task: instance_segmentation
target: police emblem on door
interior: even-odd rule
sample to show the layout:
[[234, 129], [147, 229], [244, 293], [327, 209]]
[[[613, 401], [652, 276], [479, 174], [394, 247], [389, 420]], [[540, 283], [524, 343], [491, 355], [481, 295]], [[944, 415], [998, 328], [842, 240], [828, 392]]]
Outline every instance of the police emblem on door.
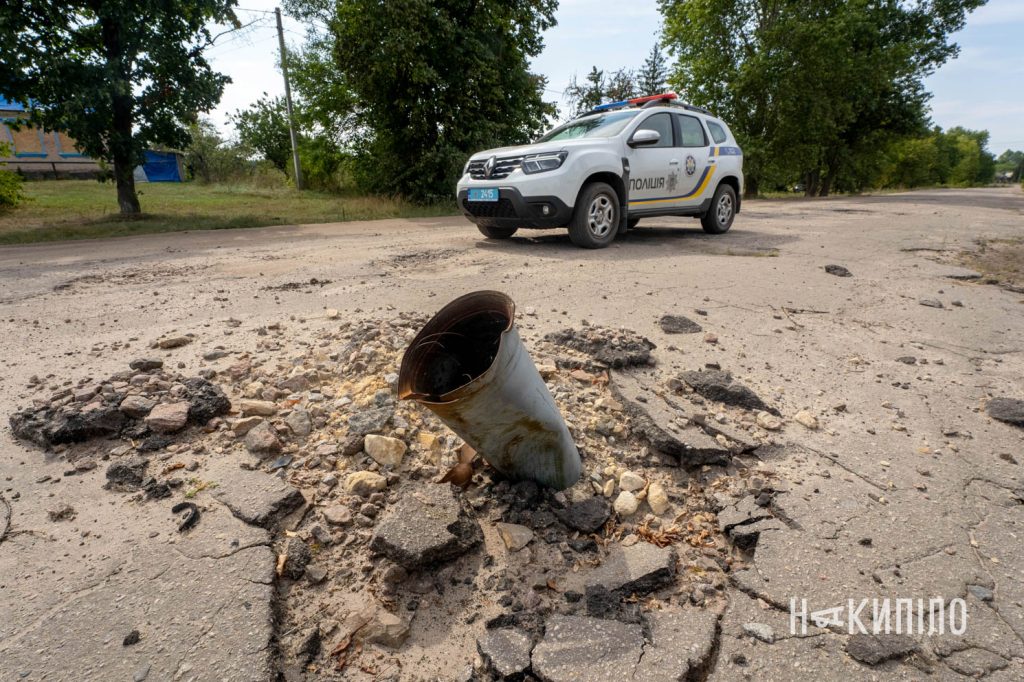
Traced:
[[686, 174], [690, 176], [694, 175], [696, 168], [696, 162], [695, 158], [691, 155], [686, 158], [685, 167]]

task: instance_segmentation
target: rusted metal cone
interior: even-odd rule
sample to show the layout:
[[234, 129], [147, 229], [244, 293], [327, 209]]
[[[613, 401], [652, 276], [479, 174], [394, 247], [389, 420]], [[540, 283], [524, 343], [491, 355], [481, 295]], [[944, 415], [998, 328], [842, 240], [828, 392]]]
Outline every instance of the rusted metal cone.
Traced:
[[397, 390], [401, 399], [414, 399], [430, 409], [493, 467], [512, 479], [531, 479], [555, 489], [566, 489], [579, 479], [581, 468], [580, 456], [563, 418], [520, 338], [514, 323], [515, 304], [507, 295], [495, 291], [480, 291], [465, 295], [449, 303], [428, 322], [411, 343], [403, 358]]

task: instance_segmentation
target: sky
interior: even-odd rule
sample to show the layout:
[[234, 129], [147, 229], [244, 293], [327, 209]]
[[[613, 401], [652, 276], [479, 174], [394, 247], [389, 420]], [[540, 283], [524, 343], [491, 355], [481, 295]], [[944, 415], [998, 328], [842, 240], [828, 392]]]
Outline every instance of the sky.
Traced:
[[[1024, 0], [989, 0], [988, 4], [968, 16], [966, 28], [953, 37], [962, 49], [960, 55], [925, 80], [931, 94], [932, 121], [944, 128], [959, 126], [990, 131], [989, 149], [997, 155], [1008, 148], [1024, 150]], [[565, 107], [560, 94], [574, 75], [581, 78], [595, 65], [604, 70], [639, 67], [655, 41], [661, 25], [656, 0], [632, 0], [628, 3], [603, 0], [561, 0], [556, 15], [558, 24], [544, 33], [545, 49], [533, 62], [533, 70], [548, 77], [548, 97]], [[233, 131], [228, 116], [258, 99], [264, 91], [271, 95], [283, 94], [283, 80], [277, 67], [278, 53], [273, 11], [275, 0], [242, 0], [238, 14], [244, 23], [257, 22], [242, 33], [225, 36], [207, 53], [214, 68], [233, 78], [212, 118], [227, 136]], [[302, 42], [304, 26], [284, 17], [285, 41], [297, 45]]]

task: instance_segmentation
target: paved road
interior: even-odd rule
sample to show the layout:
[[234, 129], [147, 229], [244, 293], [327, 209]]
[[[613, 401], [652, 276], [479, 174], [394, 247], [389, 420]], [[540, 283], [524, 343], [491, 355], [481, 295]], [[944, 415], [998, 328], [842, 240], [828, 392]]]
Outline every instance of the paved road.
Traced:
[[[500, 289], [535, 311], [537, 331], [589, 323], [632, 328], [656, 341], [662, 370], [695, 369], [715, 361], [779, 403], [786, 417], [807, 409], [822, 427], [785, 426], [786, 446], [767, 463], [787, 484], [782, 500], [786, 527], [761, 535], [753, 568], [733, 574], [711, 679], [781, 679], [799, 676], [922, 679], [929, 670], [948, 680], [975, 672], [1003, 680], [1024, 679], [1023, 431], [988, 418], [982, 406], [993, 396], [1024, 397], [1024, 319], [1021, 294], [948, 278], [964, 271], [946, 259], [979, 237], [1024, 237], [1024, 197], [1018, 188], [918, 192], [849, 199], [749, 202], [728, 235], [708, 236], [691, 220], [653, 219], [603, 251], [576, 250], [563, 233], [526, 234], [505, 242], [487, 241], [459, 217], [158, 235], [99, 241], [0, 248], [0, 412], [7, 414], [31, 400], [30, 376], [52, 383], [110, 375], [162, 333], [220, 334], [225, 318], [243, 321], [233, 342], [254, 345], [258, 326], [294, 319], [300, 330], [322, 327], [327, 307], [352, 317], [398, 311], [433, 311], [456, 295], [480, 288]], [[62, 478], [66, 463], [14, 442], [6, 428], [0, 435], [0, 491], [13, 505], [12, 531], [0, 547], [0, 679], [123, 679], [154, 669], [152, 679], [267, 679], [274, 664], [268, 537], [223, 513], [203, 526], [211, 545], [178, 550], [150, 530], [168, 526], [159, 510], [98, 494], [102, 470]], [[789, 637], [788, 603], [794, 595], [821, 609], [864, 597], [967, 599], [969, 627], [964, 638], [931, 638], [923, 654], [878, 670], [856, 663], [844, 653], [842, 637]], [[718, 336], [717, 345], [665, 336], [655, 322], [665, 313], [693, 314], [705, 310], [704, 327]], [[138, 655], [120, 642], [133, 622], [174, 624], [156, 646]], [[771, 646], [751, 638], [741, 627], [752, 620], [769, 621], [777, 636]], [[74, 522], [52, 523], [46, 513], [60, 502], [79, 510]], [[247, 623], [216, 616], [236, 602], [253, 610]], [[175, 354], [186, 372], [200, 367], [199, 351]], [[230, 553], [214, 549], [216, 537], [241, 538]], [[845, 265], [854, 277], [826, 275], [825, 264]], [[939, 300], [942, 308], [920, 305], [922, 298]]]

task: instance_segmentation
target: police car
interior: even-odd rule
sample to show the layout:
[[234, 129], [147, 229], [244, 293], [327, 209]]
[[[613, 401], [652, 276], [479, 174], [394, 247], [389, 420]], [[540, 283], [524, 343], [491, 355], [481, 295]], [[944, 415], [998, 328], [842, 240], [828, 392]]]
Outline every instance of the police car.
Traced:
[[466, 217], [488, 238], [508, 239], [520, 228], [568, 228], [572, 243], [585, 248], [602, 248], [647, 216], [688, 216], [700, 218], [705, 232], [716, 234], [727, 232], [739, 210], [743, 190], [742, 153], [727, 125], [705, 109], [679, 102], [674, 92], [604, 104], [547, 133], [534, 144], [494, 149], [472, 155], [457, 186], [457, 201]]

